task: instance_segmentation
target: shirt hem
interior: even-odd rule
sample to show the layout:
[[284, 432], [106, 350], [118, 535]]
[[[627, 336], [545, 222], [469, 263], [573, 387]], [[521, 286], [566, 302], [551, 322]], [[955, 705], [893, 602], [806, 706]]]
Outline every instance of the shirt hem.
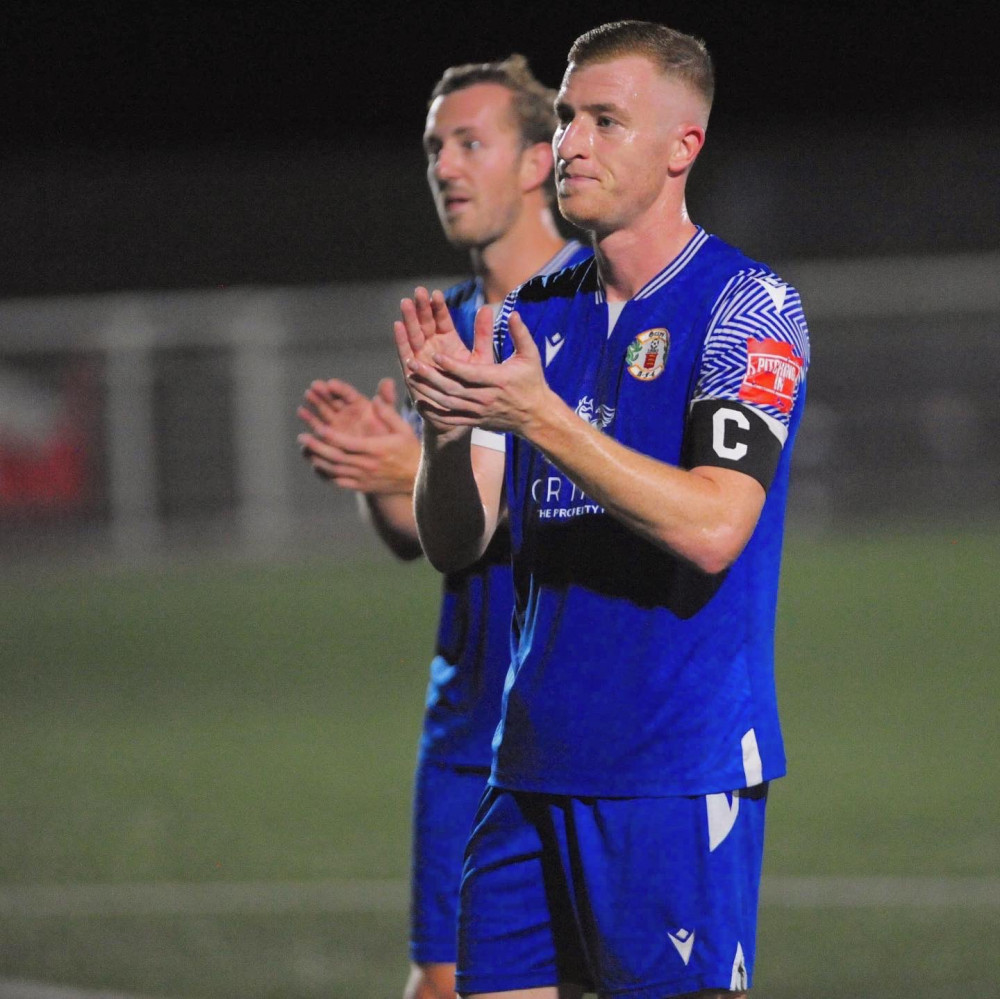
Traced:
[[[619, 784], [613, 787], [571, 780], [530, 780], [493, 769], [490, 774], [488, 784], [503, 790], [545, 794], [581, 798], [683, 797], [731, 792], [748, 786], [744, 776], [721, 775], [682, 782], [669, 782], [642, 780], [630, 782], [626, 788]], [[786, 776], [785, 766], [764, 771], [760, 784]]]
[[423, 762], [448, 768], [454, 768], [466, 770], [482, 770], [485, 775], [491, 774], [492, 758], [488, 756], [484, 758], [473, 758], [463, 755], [455, 755], [448, 753], [440, 753], [421, 745], [418, 751], [418, 759]]

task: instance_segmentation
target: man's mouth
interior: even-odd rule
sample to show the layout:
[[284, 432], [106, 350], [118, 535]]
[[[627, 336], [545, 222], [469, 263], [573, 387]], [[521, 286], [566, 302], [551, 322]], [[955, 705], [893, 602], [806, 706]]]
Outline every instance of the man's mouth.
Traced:
[[576, 187], [591, 183], [596, 182], [596, 178], [587, 175], [565, 172], [560, 172], [558, 179], [558, 183], [560, 187]]
[[578, 169], [571, 169], [569, 164], [563, 164], [556, 167], [556, 175], [558, 183], [567, 182], [571, 183], [596, 180], [596, 177], [582, 172]]
[[461, 210], [465, 205], [469, 204], [471, 200], [468, 196], [453, 194], [443, 195], [443, 203], [445, 210], [448, 214]]

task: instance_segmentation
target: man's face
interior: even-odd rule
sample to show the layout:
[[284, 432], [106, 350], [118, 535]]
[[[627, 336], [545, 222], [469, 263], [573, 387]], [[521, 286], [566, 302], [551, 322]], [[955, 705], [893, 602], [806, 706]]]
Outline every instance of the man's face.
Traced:
[[428, 161], [428, 180], [445, 235], [454, 245], [465, 248], [483, 248], [504, 235], [515, 222], [522, 208], [522, 192], [520, 172], [523, 145], [511, 112], [512, 92], [499, 84], [481, 83], [436, 98], [429, 109], [424, 136], [424, 146]]
[[596, 233], [599, 237], [631, 225], [658, 199], [671, 173], [671, 155], [676, 151], [683, 124], [700, 115], [697, 98], [684, 86], [662, 75], [652, 62], [641, 56], [630, 56], [609, 61], [568, 67], [556, 103], [558, 123], [553, 139], [558, 202], [561, 213], [572, 223]]

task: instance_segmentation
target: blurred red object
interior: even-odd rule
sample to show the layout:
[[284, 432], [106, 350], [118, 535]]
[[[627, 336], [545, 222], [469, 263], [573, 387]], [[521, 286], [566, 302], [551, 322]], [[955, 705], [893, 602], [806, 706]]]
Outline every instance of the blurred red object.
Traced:
[[95, 401], [90, 365], [83, 363], [68, 369], [57, 390], [37, 387], [28, 379], [6, 374], [0, 385], [0, 392], [5, 398], [0, 411], [0, 517], [76, 512], [90, 501], [94, 466], [94, 425]]

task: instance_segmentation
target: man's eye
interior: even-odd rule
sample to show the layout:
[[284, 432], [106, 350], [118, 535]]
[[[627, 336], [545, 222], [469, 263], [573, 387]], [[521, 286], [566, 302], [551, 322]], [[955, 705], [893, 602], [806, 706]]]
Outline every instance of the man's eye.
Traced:
[[463, 144], [464, 148], [471, 150], [476, 150], [482, 147], [482, 143], [479, 139], [468, 139]]

